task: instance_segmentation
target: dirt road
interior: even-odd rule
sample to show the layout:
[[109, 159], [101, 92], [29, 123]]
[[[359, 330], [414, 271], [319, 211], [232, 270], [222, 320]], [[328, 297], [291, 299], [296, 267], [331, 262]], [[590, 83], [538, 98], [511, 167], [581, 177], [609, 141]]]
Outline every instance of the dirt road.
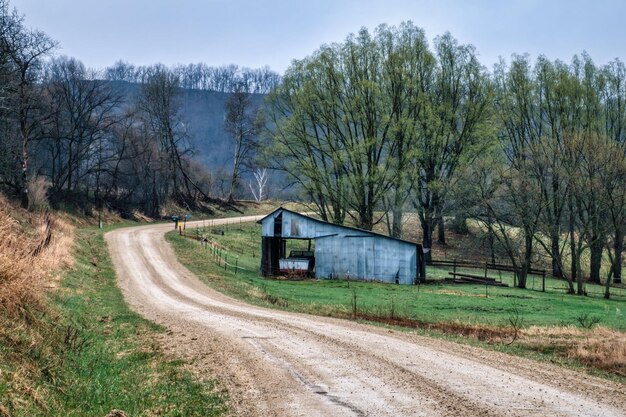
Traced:
[[[121, 288], [128, 303], [145, 317], [167, 327], [169, 331], [162, 341], [172, 351], [191, 360], [191, 367], [199, 374], [218, 375], [228, 388], [234, 415], [242, 416], [555, 416], [626, 416], [626, 393], [623, 385], [545, 364], [438, 340], [362, 325], [348, 321], [271, 310], [248, 305], [227, 297], [208, 288], [178, 262], [163, 235], [172, 225], [153, 225], [111, 231], [106, 236]], [[249, 216], [241, 221], [255, 220]]]

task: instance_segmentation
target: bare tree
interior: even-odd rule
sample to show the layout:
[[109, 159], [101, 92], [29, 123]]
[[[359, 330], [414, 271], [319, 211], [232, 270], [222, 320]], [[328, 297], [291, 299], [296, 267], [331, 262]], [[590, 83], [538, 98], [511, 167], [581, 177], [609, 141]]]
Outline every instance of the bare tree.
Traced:
[[136, 75], [135, 66], [129, 63], [120, 60], [110, 67], [106, 68], [104, 72], [104, 76], [106, 80], [115, 81], [136, 82]]
[[182, 203], [191, 198], [191, 188], [183, 167], [182, 159], [189, 149], [186, 143], [186, 135], [180, 112], [179, 91], [178, 78], [167, 70], [160, 70], [150, 77], [150, 81], [143, 87], [138, 104], [142, 119], [144, 131], [157, 143], [159, 153], [160, 167], [158, 174], [153, 174], [152, 182], [154, 206], [152, 210], [154, 214], [158, 213], [161, 201], [165, 199], [172, 193]]
[[257, 168], [253, 173], [256, 183], [253, 187], [252, 181], [248, 184], [254, 198], [258, 202], [260, 202], [267, 198], [267, 193], [266, 189], [269, 176], [267, 168]]
[[259, 123], [257, 117], [257, 108], [251, 103], [250, 94], [245, 91], [244, 85], [240, 85], [229, 98], [225, 106], [225, 129], [231, 136], [234, 141], [234, 150], [229, 192], [227, 197], [229, 202], [233, 202], [239, 186], [240, 178], [243, 164], [251, 157], [253, 152], [257, 145], [256, 138], [259, 132]]
[[14, 115], [19, 126], [19, 135], [21, 150], [19, 154], [19, 183], [22, 206], [26, 208], [29, 202], [28, 193], [29, 149], [32, 137], [41, 119], [35, 116], [40, 104], [39, 97], [40, 93], [37, 83], [43, 58], [49, 54], [58, 44], [41, 31], [26, 29], [22, 23], [22, 17], [18, 15], [16, 11], [10, 12], [8, 2], [4, 1], [0, 5], [0, 22], [2, 22], [2, 28], [0, 40], [0, 49], [8, 64], [11, 74], [10, 78], [12, 82], [8, 84], [8, 91], [11, 102], [9, 106], [10, 110]]
[[49, 171], [53, 190], [58, 193], [62, 190], [69, 192], [76, 192], [80, 186], [88, 187], [90, 178], [95, 178], [95, 198], [99, 201], [101, 173], [105, 166], [106, 160], [113, 157], [108, 149], [107, 136], [120, 120], [119, 109], [122, 99], [121, 95], [111, 88], [110, 83], [98, 80], [95, 72], [87, 70], [81, 62], [73, 58], [61, 57], [52, 60], [46, 68], [46, 75], [43, 81], [45, 96], [48, 102], [50, 116], [44, 127], [44, 136], [42, 144], [49, 150], [45, 162]]

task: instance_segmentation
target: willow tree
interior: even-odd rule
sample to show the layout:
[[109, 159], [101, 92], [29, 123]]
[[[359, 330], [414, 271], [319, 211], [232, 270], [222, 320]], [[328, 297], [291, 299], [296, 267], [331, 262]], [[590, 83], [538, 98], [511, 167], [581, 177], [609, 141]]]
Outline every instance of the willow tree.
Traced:
[[[312, 81], [320, 66], [312, 57], [295, 63], [288, 69], [280, 86], [269, 95], [269, 103], [268, 120], [270, 124], [270, 143], [263, 147], [266, 156], [274, 168], [284, 171], [304, 192], [316, 207], [317, 211], [324, 220], [342, 224], [346, 215], [344, 174], [339, 156], [341, 151], [333, 148], [334, 143], [327, 137], [329, 129], [321, 125], [315, 108], [321, 105], [314, 102]], [[317, 60], [332, 59], [323, 57], [334, 53], [330, 48], [318, 53]]]
[[563, 254], [565, 246], [561, 236], [568, 203], [568, 185], [564, 178], [564, 150], [564, 136], [575, 129], [577, 109], [574, 105], [577, 87], [576, 80], [572, 77], [568, 66], [560, 61], [553, 62], [540, 56], [535, 66], [533, 83], [538, 93], [532, 97], [536, 101], [532, 103], [539, 111], [528, 116], [536, 118], [532, 123], [537, 127], [532, 149], [534, 162], [534, 169], [539, 181], [541, 199], [545, 202], [541, 216], [541, 229], [550, 239], [548, 251], [551, 255], [552, 269], [552, 275], [556, 277], [563, 277]]
[[415, 162], [419, 157], [418, 143], [421, 137], [420, 122], [426, 115], [428, 108], [428, 101], [426, 87], [435, 70], [436, 60], [430, 50], [423, 30], [416, 27], [410, 23], [403, 23], [400, 27], [378, 32], [378, 37], [384, 59], [384, 72], [383, 87], [388, 101], [387, 105], [392, 109], [393, 119], [392, 134], [395, 145], [393, 153], [389, 155], [396, 175], [390, 190], [385, 199], [385, 211], [391, 214], [391, 222], [387, 221], [390, 234], [395, 237], [402, 237], [404, 208], [411, 197], [410, 191], [416, 180]]
[[[502, 61], [495, 70], [496, 94], [496, 113], [500, 124], [499, 139], [502, 151], [505, 156], [505, 169], [507, 181], [502, 182], [507, 191], [501, 196], [508, 201], [510, 209], [504, 212], [493, 212], [496, 222], [507, 224], [508, 228], [502, 227], [504, 247], [511, 263], [515, 268], [518, 287], [525, 288], [528, 272], [531, 267], [534, 249], [533, 244], [538, 231], [545, 201], [541, 192], [540, 181], [536, 174], [534, 153], [541, 142], [544, 126], [541, 121], [540, 93], [536, 87], [530, 63], [527, 57], [516, 56], [508, 68]], [[510, 244], [520, 239], [523, 241], [523, 245]], [[518, 227], [519, 233], [511, 228]], [[518, 239], [511, 239], [514, 234]]]
[[407, 197], [409, 185], [406, 175], [413, 147], [415, 118], [417, 99], [419, 72], [413, 73], [426, 60], [432, 60], [422, 31], [409, 22], [397, 28], [378, 27], [373, 37], [366, 29], [348, 37], [344, 43], [323, 47], [312, 56], [294, 63], [286, 73], [281, 84], [270, 97], [270, 136], [272, 140], [271, 154], [275, 166], [286, 171], [307, 193], [324, 219], [342, 223], [347, 215], [360, 227], [369, 230], [382, 219], [374, 213], [382, 207], [387, 193], [394, 188], [399, 203]]
[[[620, 60], [615, 60], [607, 65], [601, 70], [599, 84], [603, 112], [602, 123], [606, 137], [614, 141], [617, 147], [626, 147], [626, 67]], [[612, 260], [612, 270], [615, 283], [621, 283], [622, 269], [622, 253], [624, 249], [624, 241], [626, 234], [626, 191], [624, 185], [624, 169], [620, 170], [618, 168], [615, 176], [607, 178], [607, 184], [610, 190], [606, 200], [609, 207], [612, 226], [610, 237], [612, 241], [612, 247], [609, 246], [609, 254]]]
[[448, 193], [458, 168], [464, 163], [468, 161], [488, 135], [488, 113], [491, 96], [491, 86], [485, 70], [478, 61], [474, 49], [471, 45], [461, 45], [448, 33], [435, 39], [435, 67], [421, 81], [419, 98], [423, 101], [424, 109], [417, 118], [416, 157], [414, 165], [416, 182], [413, 197], [413, 204], [419, 215], [423, 236], [423, 246], [426, 252], [425, 257], [427, 262], [431, 260], [432, 236], [435, 224], [441, 222]]

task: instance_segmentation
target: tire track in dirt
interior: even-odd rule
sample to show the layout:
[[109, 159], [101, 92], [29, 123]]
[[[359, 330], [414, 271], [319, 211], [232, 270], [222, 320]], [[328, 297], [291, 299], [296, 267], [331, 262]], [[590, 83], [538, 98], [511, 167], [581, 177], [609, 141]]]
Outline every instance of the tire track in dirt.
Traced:
[[[163, 235], [171, 225], [154, 225], [113, 231], [106, 235], [121, 288], [129, 304], [147, 318], [166, 326], [172, 332], [163, 342], [175, 352], [193, 360], [192, 366], [199, 375], [208, 370], [217, 374], [226, 381], [235, 414], [250, 416], [315, 416], [473, 416], [526, 416], [543, 415], [566, 416], [625, 416], [626, 408], [621, 385], [556, 367], [484, 350], [340, 320], [266, 309], [245, 304], [211, 290], [177, 262]], [[237, 222], [241, 219], [226, 219], [214, 223]], [[259, 217], [246, 217], [240, 221], [252, 221]]]

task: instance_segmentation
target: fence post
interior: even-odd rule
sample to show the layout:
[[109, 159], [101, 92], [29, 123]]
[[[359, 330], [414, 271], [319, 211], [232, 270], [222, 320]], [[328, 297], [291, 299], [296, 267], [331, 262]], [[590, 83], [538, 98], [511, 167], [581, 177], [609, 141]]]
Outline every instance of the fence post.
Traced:
[[237, 275], [238, 264], [238, 260], [239, 256], [237, 256], [235, 260], [235, 275]]
[[456, 274], [456, 257], [453, 261], [453, 274]]
[[546, 271], [544, 270], [542, 274], [542, 292], [545, 292], [545, 279]]
[[226, 271], [227, 267], [227, 253], [225, 253], [224, 264], [224, 268]]

